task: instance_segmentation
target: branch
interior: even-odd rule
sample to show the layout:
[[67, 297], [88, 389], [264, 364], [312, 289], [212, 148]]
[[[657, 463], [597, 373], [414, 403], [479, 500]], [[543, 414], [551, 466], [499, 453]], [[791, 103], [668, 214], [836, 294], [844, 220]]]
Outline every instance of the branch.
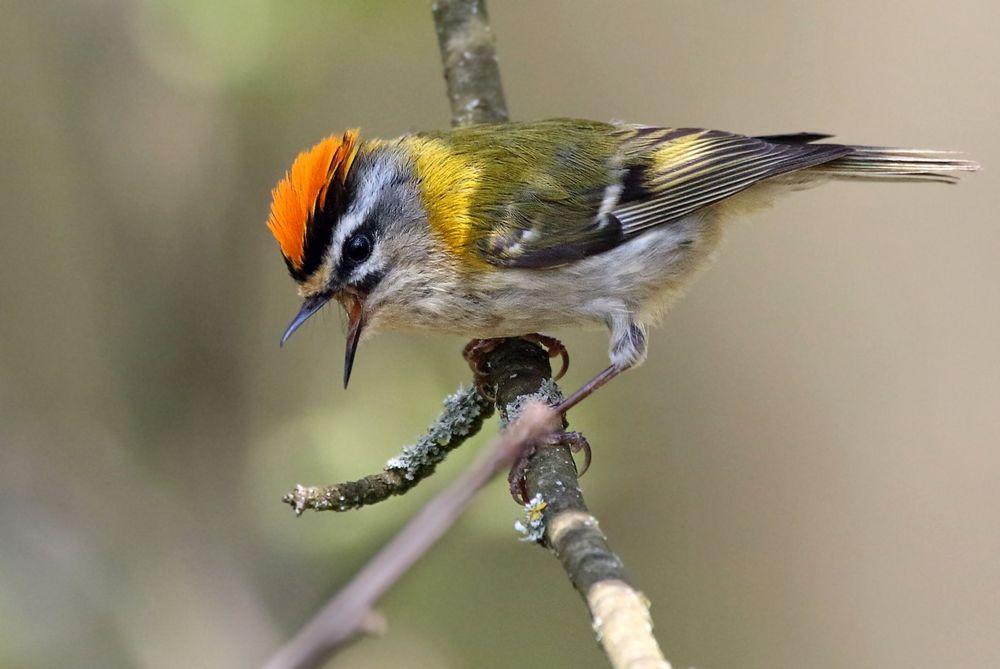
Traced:
[[432, 8], [452, 114], [452, 126], [462, 126], [480, 123], [503, 122], [509, 119], [495, 53], [494, 40], [484, 0], [438, 0], [432, 3]]
[[512, 466], [526, 445], [542, 438], [558, 424], [555, 414], [544, 405], [536, 404], [529, 407], [499, 435], [492, 446], [456, 480], [424, 506], [402, 530], [374, 556], [354, 578], [330, 601], [265, 665], [265, 669], [305, 669], [317, 666], [332, 653], [371, 629], [378, 616], [373, 610], [376, 602], [454, 523], [482, 487], [498, 473]]
[[[653, 635], [647, 600], [629, 584], [620, 558], [612, 552], [596, 520], [587, 510], [578, 482], [576, 468], [569, 445], [562, 443], [537, 450], [529, 462], [525, 474], [529, 510], [541, 508], [542, 542], [554, 551], [572, 583], [586, 601], [592, 617], [594, 629], [613, 667], [646, 668], [670, 668]], [[484, 0], [439, 0], [432, 5], [454, 126], [509, 120]], [[503, 421], [515, 420], [527, 400], [534, 398], [555, 406], [563, 397], [552, 379], [548, 356], [533, 342], [510, 338], [486, 356]]]
[[[569, 446], [563, 442], [537, 449], [531, 458], [525, 473], [529, 518], [541, 515], [531, 528], [538, 534], [528, 534], [554, 552], [573, 585], [585, 600], [590, 611], [594, 629], [613, 667], [635, 669], [670, 669], [652, 633], [652, 623], [646, 598], [631, 586], [621, 559], [611, 550], [596, 520], [588, 511], [578, 481], [577, 470]], [[523, 407], [538, 399], [554, 406], [563, 399], [552, 379], [549, 356], [537, 345], [522, 338], [504, 339], [486, 358], [491, 384], [495, 384], [497, 404], [503, 420], [516, 420]]]
[[291, 505], [298, 516], [306, 509], [320, 511], [328, 510], [340, 512], [359, 508], [383, 501], [392, 496], [403, 494], [433, 473], [450, 452], [479, 432], [485, 420], [494, 413], [493, 404], [484, 399], [472, 386], [459, 390], [444, 400], [445, 409], [415, 444], [403, 448], [401, 453], [388, 461], [383, 472], [367, 476], [359, 480], [339, 483], [324, 487], [308, 487], [299, 485], [282, 500]]

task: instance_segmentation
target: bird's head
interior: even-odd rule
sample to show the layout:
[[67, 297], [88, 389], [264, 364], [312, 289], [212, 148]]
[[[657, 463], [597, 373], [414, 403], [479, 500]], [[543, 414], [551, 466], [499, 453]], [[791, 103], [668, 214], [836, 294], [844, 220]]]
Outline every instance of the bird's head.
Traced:
[[382, 325], [405, 326], [416, 311], [425, 316], [441, 312], [439, 298], [455, 288], [456, 276], [470, 277], [488, 265], [476, 253], [473, 198], [477, 191], [477, 171], [437, 139], [413, 136], [388, 141], [376, 140], [359, 141], [357, 130], [349, 130], [341, 136], [330, 136], [297, 157], [290, 170], [274, 189], [268, 226], [278, 242], [286, 264], [305, 302], [283, 335], [281, 343], [330, 300], [338, 301], [347, 311], [348, 325], [344, 380], [347, 385], [361, 333]]
[[279, 244], [288, 270], [297, 283], [303, 305], [286, 330], [281, 340], [282, 344], [310, 317], [332, 299], [344, 306], [348, 316], [347, 348], [345, 357], [344, 384], [348, 383], [357, 345], [366, 323], [365, 299], [384, 274], [384, 255], [379, 248], [382, 235], [367, 211], [361, 216], [353, 215], [361, 189], [354, 173], [359, 150], [358, 130], [348, 130], [342, 137], [330, 136], [297, 157], [290, 170], [272, 191], [272, 205], [267, 225]]

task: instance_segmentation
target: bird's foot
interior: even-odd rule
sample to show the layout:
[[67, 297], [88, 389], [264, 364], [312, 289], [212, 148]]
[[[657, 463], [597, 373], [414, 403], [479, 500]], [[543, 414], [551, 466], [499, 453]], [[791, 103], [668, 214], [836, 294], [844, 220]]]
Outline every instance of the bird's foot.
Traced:
[[508, 475], [508, 482], [511, 495], [516, 503], [525, 504], [528, 498], [527, 484], [525, 478], [530, 460], [539, 449], [563, 445], [568, 446], [572, 453], [584, 452], [584, 463], [583, 468], [579, 470], [578, 476], [582, 476], [589, 469], [592, 458], [592, 452], [589, 443], [581, 433], [570, 431], [553, 432], [543, 439], [526, 447], [514, 463]]
[[[463, 350], [462, 354], [472, 371], [474, 383], [478, 392], [485, 398], [491, 401], [495, 401], [495, 395], [491, 392], [489, 382], [490, 372], [486, 357], [504, 340], [501, 338], [489, 338], [485, 339], [474, 339], [467, 343]], [[544, 348], [549, 358], [561, 357], [561, 367], [558, 373], [553, 376], [554, 381], [561, 379], [568, 369], [569, 363], [568, 351], [564, 345], [556, 338], [537, 333], [530, 333], [520, 337], [526, 340], [538, 344]]]

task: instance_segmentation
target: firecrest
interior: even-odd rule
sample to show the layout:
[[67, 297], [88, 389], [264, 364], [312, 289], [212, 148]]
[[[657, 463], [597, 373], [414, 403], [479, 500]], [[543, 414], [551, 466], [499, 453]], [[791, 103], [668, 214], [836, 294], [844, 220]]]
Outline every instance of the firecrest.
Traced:
[[978, 165], [943, 152], [816, 143], [830, 136], [808, 133], [754, 137], [718, 131], [558, 119], [535, 122], [494, 124], [407, 135], [392, 140], [360, 139], [357, 129], [327, 138], [299, 156], [274, 190], [268, 225], [305, 302], [281, 341], [333, 299], [345, 307], [349, 320], [344, 375], [346, 387], [361, 334], [383, 329], [424, 329], [478, 338], [514, 336], [565, 326], [601, 326], [610, 331], [610, 366], [564, 402], [562, 412], [619, 373], [644, 361], [647, 350], [647, 327], [659, 318], [716, 250], [727, 217], [768, 203], [774, 195], [830, 179], [913, 180], [950, 183]]

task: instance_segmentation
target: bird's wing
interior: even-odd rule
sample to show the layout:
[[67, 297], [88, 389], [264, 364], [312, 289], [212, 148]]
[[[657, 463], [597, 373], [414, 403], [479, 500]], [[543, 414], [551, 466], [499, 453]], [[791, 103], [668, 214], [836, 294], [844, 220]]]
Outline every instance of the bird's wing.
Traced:
[[609, 184], [619, 184], [625, 173], [619, 155], [622, 143], [614, 134], [616, 127], [609, 124], [567, 119], [556, 119], [542, 122], [505, 124], [501, 132], [477, 134], [477, 126], [448, 133], [454, 145], [474, 157], [477, 192], [488, 195], [473, 198], [472, 210], [479, 225], [476, 241], [478, 255], [494, 266], [541, 268], [559, 266], [612, 248], [622, 240], [618, 223], [607, 215], [614, 201], [606, 199]]
[[559, 266], [608, 250], [651, 227], [667, 224], [737, 193], [762, 180], [829, 161], [851, 152], [848, 147], [807, 143], [823, 137], [806, 133], [758, 138], [704, 129], [606, 125], [579, 127], [564, 125], [533, 138], [538, 143], [557, 136], [558, 144], [536, 152], [530, 178], [522, 179], [502, 211], [491, 211], [492, 229], [480, 239], [480, 251], [490, 264], [509, 267], [540, 268]]
[[628, 171], [625, 178], [625, 187], [617, 205], [611, 212], [621, 224], [623, 237], [627, 238], [651, 227], [669, 223], [740, 192], [765, 179], [821, 164], [850, 153], [852, 149], [840, 145], [807, 143], [826, 136], [809, 134], [752, 137], [712, 130], [681, 128], [628, 127], [621, 130]]

